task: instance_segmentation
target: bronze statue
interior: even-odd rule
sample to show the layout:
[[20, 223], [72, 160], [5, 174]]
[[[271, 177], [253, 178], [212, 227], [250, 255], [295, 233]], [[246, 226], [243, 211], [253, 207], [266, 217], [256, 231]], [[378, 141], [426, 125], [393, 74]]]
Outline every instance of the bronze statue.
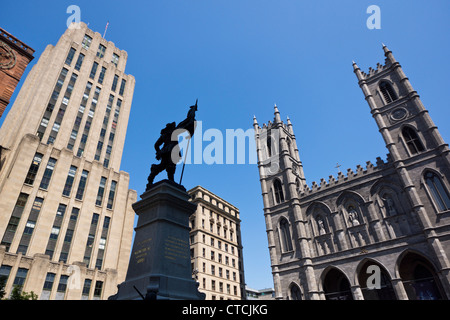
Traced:
[[[154, 146], [156, 153], [156, 159], [162, 161], [158, 164], [152, 164], [150, 174], [148, 177], [148, 183], [146, 187], [146, 191], [150, 188], [153, 183], [155, 177], [162, 171], [166, 170], [169, 181], [174, 181], [174, 176], [176, 168], [176, 164], [181, 160], [181, 154], [178, 142], [178, 135], [187, 130], [191, 138], [194, 133], [196, 125], [195, 118], [195, 113], [199, 107], [197, 107], [198, 99], [195, 104], [196, 105], [191, 106], [186, 118], [186, 119], [182, 121], [176, 126], [175, 122], [166, 124], [166, 127], [162, 129], [159, 137]], [[163, 146], [160, 150], [161, 144]]]

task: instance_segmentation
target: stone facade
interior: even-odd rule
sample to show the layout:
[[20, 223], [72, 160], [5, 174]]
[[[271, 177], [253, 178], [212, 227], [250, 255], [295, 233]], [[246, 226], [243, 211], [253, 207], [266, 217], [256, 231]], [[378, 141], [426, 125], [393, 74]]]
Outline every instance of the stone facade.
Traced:
[[0, 144], [3, 148], [0, 172], [0, 274], [8, 276], [6, 291], [8, 297], [13, 286], [19, 283], [26, 292], [33, 291], [42, 299], [106, 299], [117, 291], [117, 285], [125, 279], [133, 235], [134, 212], [131, 206], [137, 199], [136, 191], [129, 189], [129, 174], [119, 170], [135, 82], [134, 77], [124, 73], [128, 53], [118, 49], [99, 34], [87, 28], [85, 23], [71, 25], [61, 37], [56, 46], [48, 45], [37, 63], [29, 73], [0, 131]]
[[449, 257], [450, 253], [450, 158], [448, 145], [444, 142], [422, 102], [390, 50], [384, 45], [385, 63], [364, 74], [354, 62], [353, 67], [360, 86], [388, 150], [387, 160], [378, 158], [376, 164], [369, 163], [328, 178], [307, 187], [292, 126], [288, 118], [287, 124], [282, 122], [276, 105], [274, 121], [260, 127], [254, 117], [255, 138], [257, 145], [258, 161], [272, 270], [277, 299], [335, 300], [354, 299], [448, 299], [450, 295]]
[[199, 283], [199, 291], [206, 294], [206, 300], [246, 300], [244, 270], [240, 226], [239, 209], [201, 186], [188, 190], [192, 203], [197, 204], [197, 210], [190, 218], [190, 246], [193, 275]]

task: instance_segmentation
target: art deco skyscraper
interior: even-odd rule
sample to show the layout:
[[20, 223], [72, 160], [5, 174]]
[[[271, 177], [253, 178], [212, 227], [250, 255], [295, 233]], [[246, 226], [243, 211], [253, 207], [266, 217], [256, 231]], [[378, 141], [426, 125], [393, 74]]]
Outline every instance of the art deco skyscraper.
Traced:
[[0, 275], [7, 275], [6, 292], [10, 293], [14, 285], [22, 285], [24, 291], [37, 293], [40, 299], [106, 299], [117, 291], [117, 284], [125, 280], [132, 240], [134, 212], [131, 206], [137, 199], [135, 190], [129, 190], [129, 174], [120, 170], [120, 166], [135, 82], [134, 76], [124, 74], [128, 53], [115, 47], [114, 43], [106, 41], [100, 34], [87, 28], [86, 24], [80, 23], [67, 29], [55, 46], [48, 45], [37, 63], [30, 72], [0, 131], [0, 144], [3, 149], [0, 165]]

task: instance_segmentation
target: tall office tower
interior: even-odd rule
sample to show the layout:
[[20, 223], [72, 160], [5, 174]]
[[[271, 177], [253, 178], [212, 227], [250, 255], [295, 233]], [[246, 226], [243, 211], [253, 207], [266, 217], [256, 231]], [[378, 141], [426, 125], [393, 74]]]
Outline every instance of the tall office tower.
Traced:
[[206, 294], [206, 300], [246, 300], [242, 247], [240, 227], [239, 211], [237, 208], [201, 186], [198, 186], [188, 191], [192, 202], [197, 205], [197, 210], [190, 218], [190, 239], [191, 257], [193, 274], [199, 283], [199, 291]]
[[119, 170], [135, 83], [134, 77], [124, 73], [128, 53], [115, 47], [114, 43], [106, 41], [100, 34], [87, 28], [86, 24], [80, 23], [67, 29], [55, 46], [47, 46], [36, 65], [32, 68], [0, 130], [0, 144], [4, 149], [1, 160], [0, 179], [0, 275], [7, 276], [6, 291], [8, 296], [16, 284], [21, 286], [24, 291], [37, 293], [40, 299], [106, 299], [117, 291], [117, 285], [125, 279], [132, 241], [134, 214], [131, 204], [136, 201], [137, 195], [134, 190], [129, 190], [129, 174]]
[[0, 27], [0, 118], [8, 105], [11, 97], [25, 70], [27, 66], [33, 59], [34, 50], [12, 35]]

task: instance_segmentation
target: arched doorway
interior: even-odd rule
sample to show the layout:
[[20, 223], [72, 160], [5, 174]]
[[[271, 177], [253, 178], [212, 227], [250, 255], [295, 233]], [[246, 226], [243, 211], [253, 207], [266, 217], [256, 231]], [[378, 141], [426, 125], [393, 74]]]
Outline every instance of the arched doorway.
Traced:
[[335, 268], [328, 271], [323, 281], [323, 288], [326, 300], [353, 300], [353, 298], [350, 287], [350, 284], [347, 278], [342, 272]]
[[[365, 300], [396, 300], [396, 295], [391, 283], [390, 278], [386, 270], [379, 264], [373, 261], [368, 260], [364, 263], [359, 270], [358, 277], [359, 284]], [[380, 283], [380, 289], [371, 288], [372, 281], [371, 283], [372, 278], [370, 279], [368, 278], [376, 275], [379, 269]], [[371, 265], [379, 268], [375, 272], [370, 269]], [[369, 288], [368, 285], [368, 279], [369, 281]]]
[[427, 259], [416, 253], [408, 252], [402, 259], [399, 265], [399, 273], [409, 300], [439, 300], [443, 299], [442, 288], [434, 267]]
[[302, 300], [302, 296], [300, 288], [295, 284], [292, 284], [290, 290], [290, 299], [293, 300]]

